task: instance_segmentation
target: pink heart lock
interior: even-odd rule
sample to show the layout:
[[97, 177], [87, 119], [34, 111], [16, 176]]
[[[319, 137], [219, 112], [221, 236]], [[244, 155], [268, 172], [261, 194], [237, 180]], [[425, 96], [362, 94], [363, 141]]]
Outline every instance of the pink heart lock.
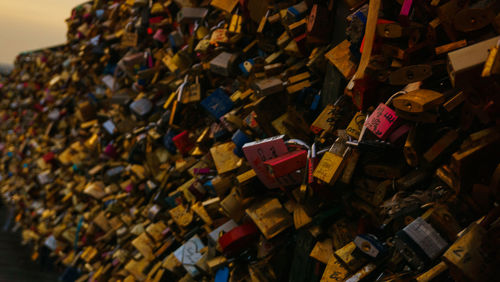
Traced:
[[156, 40], [163, 43], [166, 41], [166, 37], [165, 34], [164, 34], [162, 29], [158, 29], [155, 33], [153, 37]]

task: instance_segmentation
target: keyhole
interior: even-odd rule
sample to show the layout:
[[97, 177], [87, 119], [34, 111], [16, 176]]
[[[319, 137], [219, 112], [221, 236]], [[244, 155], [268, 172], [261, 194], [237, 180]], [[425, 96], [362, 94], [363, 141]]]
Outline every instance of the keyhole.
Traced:
[[414, 74], [410, 69], [409, 71], [408, 69], [407, 74], [408, 79], [413, 79], [414, 78]]
[[475, 24], [476, 22], [476, 20], [473, 16], [470, 20], [471, 25], [472, 24]]
[[361, 247], [362, 247], [363, 250], [367, 252], [369, 252], [371, 249], [371, 245], [367, 242], [363, 242]]

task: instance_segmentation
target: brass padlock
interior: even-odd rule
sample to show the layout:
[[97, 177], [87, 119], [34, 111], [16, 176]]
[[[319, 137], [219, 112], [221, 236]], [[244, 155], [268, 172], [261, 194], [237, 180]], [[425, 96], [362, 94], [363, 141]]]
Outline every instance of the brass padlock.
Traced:
[[231, 17], [231, 20], [229, 26], [229, 32], [236, 33], [238, 34], [241, 33], [242, 23], [242, 16], [238, 14], [238, 12], [237, 11], [235, 15], [234, 13]]
[[334, 184], [340, 176], [346, 164], [346, 159], [351, 152], [351, 148], [346, 146], [342, 141], [338, 138], [336, 142], [332, 145], [329, 151], [325, 152], [318, 165], [314, 171], [313, 176], [322, 181], [330, 185]]

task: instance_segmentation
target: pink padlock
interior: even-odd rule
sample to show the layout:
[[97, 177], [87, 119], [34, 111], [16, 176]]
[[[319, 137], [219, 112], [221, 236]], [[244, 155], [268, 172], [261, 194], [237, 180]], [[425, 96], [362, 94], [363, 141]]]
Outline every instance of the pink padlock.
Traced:
[[409, 16], [412, 5], [413, 0], [404, 0], [403, 4], [402, 5], [398, 19], [400, 23], [404, 26], [408, 26], [410, 22], [409, 20]]
[[404, 140], [405, 140], [404, 136], [410, 131], [411, 127], [409, 124], [404, 124], [400, 126], [391, 133], [388, 138], [391, 143], [394, 144], [399, 143]]
[[163, 43], [166, 41], [166, 37], [165, 34], [164, 34], [162, 29], [158, 29], [155, 33], [153, 37], [156, 40]]
[[107, 156], [114, 159], [115, 157], [116, 159], [117, 154], [116, 150], [113, 144], [108, 144], [105, 148], [103, 153]]
[[133, 190], [133, 185], [132, 184], [128, 184], [125, 188], [125, 190], [128, 194], [129, 193]]
[[366, 128], [376, 135], [379, 139], [385, 139], [391, 132], [395, 127], [396, 122], [398, 118], [394, 110], [381, 102], [375, 110], [369, 117], [366, 122]]

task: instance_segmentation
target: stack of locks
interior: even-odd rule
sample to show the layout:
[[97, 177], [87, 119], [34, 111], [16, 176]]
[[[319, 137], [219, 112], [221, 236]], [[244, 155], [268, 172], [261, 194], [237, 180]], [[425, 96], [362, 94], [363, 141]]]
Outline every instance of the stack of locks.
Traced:
[[33, 246], [32, 260], [48, 257], [63, 270], [61, 281], [439, 281], [493, 281], [499, 266], [500, 140], [499, 120], [500, 60], [500, 1], [434, 0], [430, 1], [346, 0], [342, 1], [204, 0], [94, 0], [75, 7], [67, 21], [67, 44], [18, 55], [13, 73], [0, 82], [0, 115], [1, 189], [3, 197], [16, 207], [15, 228], [22, 230], [23, 240]]

